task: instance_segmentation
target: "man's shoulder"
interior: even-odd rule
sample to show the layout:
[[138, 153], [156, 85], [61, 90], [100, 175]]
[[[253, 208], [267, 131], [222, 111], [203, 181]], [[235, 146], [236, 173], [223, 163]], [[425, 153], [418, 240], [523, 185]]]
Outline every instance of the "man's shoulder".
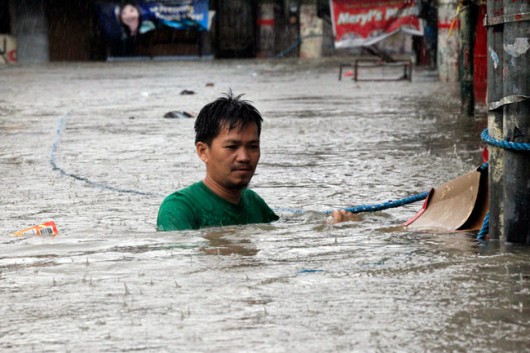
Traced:
[[164, 199], [163, 203], [169, 202], [181, 199], [185, 199], [191, 197], [196, 194], [202, 192], [202, 182], [197, 182], [188, 186], [178, 190], [170, 194]]
[[242, 194], [242, 198], [243, 202], [246, 206], [247, 207], [251, 206], [254, 207], [258, 207], [263, 210], [266, 210], [272, 212], [272, 211], [268, 205], [262, 197], [255, 191], [251, 189], [245, 189]]
[[175, 230], [194, 229], [199, 227], [200, 223], [197, 215], [201, 213], [197, 211], [197, 208], [200, 203], [199, 201], [202, 197], [201, 182], [198, 182], [177, 191], [167, 196], [160, 205], [157, 221], [157, 228], [160, 230]]
[[242, 197], [246, 199], [257, 200], [263, 200], [259, 194], [253, 190], [251, 189], [245, 188], [242, 193]]
[[279, 219], [279, 218], [259, 194], [253, 190], [249, 189], [245, 189], [242, 194], [243, 202], [245, 206], [247, 211], [254, 215], [254, 223], [271, 222]]
[[183, 210], [187, 210], [191, 211], [196, 209], [197, 205], [201, 203], [201, 201], [204, 197], [203, 191], [201, 187], [201, 182], [197, 182], [174, 192], [165, 197], [160, 206], [159, 211], [161, 213], [168, 212], [172, 213], [179, 212], [183, 212]]

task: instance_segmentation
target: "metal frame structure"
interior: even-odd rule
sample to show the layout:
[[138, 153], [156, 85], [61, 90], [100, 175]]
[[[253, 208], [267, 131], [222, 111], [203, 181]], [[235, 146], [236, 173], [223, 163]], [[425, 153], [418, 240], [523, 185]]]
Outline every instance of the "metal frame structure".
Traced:
[[[380, 60], [364, 59], [356, 59], [353, 64], [346, 63], [340, 64], [339, 73], [338, 79], [341, 80], [342, 78], [343, 69], [347, 67], [353, 67], [353, 80], [357, 82], [360, 81], [396, 81], [405, 80], [412, 81], [412, 60], [406, 60], [391, 62], [384, 62]], [[363, 79], [359, 78], [359, 69], [365, 67], [367, 68], [372, 67], [380, 67], [384, 69], [386, 67], [403, 67], [403, 75], [397, 78], [377, 78]]]

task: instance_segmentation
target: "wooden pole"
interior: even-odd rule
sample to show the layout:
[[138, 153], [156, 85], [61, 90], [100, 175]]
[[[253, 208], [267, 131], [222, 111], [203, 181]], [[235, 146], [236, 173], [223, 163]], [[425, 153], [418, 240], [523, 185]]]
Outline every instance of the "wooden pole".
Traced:
[[[503, 184], [504, 162], [504, 149], [488, 146], [489, 156], [488, 180], [489, 188], [489, 211], [490, 215], [489, 232], [490, 239], [504, 239], [503, 230]], [[500, 101], [503, 95], [503, 25], [494, 25], [486, 23], [487, 27], [488, 55], [487, 81], [488, 105]], [[494, 109], [490, 108], [488, 111], [488, 129], [489, 135], [498, 140], [502, 140], [503, 136], [503, 113], [502, 109]], [[499, 14], [503, 14], [503, 0], [488, 0], [486, 22]]]
[[476, 22], [478, 11], [476, 4], [470, 0], [462, 0], [462, 9], [460, 13], [460, 37], [461, 41], [460, 52], [460, 87], [462, 107], [463, 114], [467, 116], [474, 116], [475, 107], [474, 94], [474, 66], [473, 53], [474, 47]]
[[457, 8], [458, 0], [437, 0], [438, 12], [438, 35], [437, 58], [437, 64], [439, 73], [439, 77], [442, 82], [458, 82], [459, 71], [458, 67], [459, 42], [458, 26], [454, 18]]
[[257, 22], [259, 31], [259, 50], [257, 56], [260, 58], [270, 58], [274, 56], [275, 52], [275, 30], [276, 24], [274, 7], [276, 2], [272, 0], [261, 0], [259, 3], [258, 14], [258, 18]]
[[317, 0], [302, 0], [300, 7], [300, 36], [302, 41], [300, 48], [300, 57], [304, 59], [320, 58], [322, 56], [323, 22], [317, 15]]
[[[530, 143], [530, 95], [530, 75], [529, 71], [530, 59], [530, 20], [519, 20], [530, 12], [530, 2], [526, 0], [504, 0], [504, 38], [503, 42], [504, 56], [504, 83], [503, 87], [504, 113], [503, 138], [511, 142]], [[505, 155], [504, 180], [504, 233], [508, 242], [530, 244], [530, 154], [526, 152], [518, 152], [506, 150]]]

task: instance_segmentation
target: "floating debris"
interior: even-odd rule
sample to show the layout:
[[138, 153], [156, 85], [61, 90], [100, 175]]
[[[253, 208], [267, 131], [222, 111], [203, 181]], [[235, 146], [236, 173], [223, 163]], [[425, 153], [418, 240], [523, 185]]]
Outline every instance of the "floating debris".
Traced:
[[164, 116], [164, 118], [171, 119], [183, 119], [191, 118], [195, 117], [191, 114], [187, 112], [183, 111], [169, 111], [171, 112], [167, 112]]
[[38, 235], [36, 236], [45, 235], [50, 235], [54, 236], [58, 234], [58, 230], [56, 225], [54, 221], [49, 221], [41, 224], [24, 229], [21, 230], [13, 234], [14, 236], [29, 235]]

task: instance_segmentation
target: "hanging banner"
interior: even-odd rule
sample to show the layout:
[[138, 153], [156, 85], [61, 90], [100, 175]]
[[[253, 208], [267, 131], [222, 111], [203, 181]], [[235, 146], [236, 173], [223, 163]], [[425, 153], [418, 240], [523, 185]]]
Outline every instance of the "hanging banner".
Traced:
[[99, 23], [100, 27], [108, 39], [117, 39], [121, 37], [130, 37], [140, 34], [146, 33], [157, 28], [165, 26], [183, 30], [188, 29], [195, 28], [201, 31], [209, 30], [209, 0], [144, 0], [140, 1], [110, 2], [97, 1]]
[[196, 27], [200, 30], [208, 30], [208, 15], [209, 5], [208, 0], [144, 0], [137, 3], [143, 12], [143, 16], [147, 19], [158, 23], [164, 25], [178, 29], [184, 29]]
[[138, 1], [96, 1], [98, 12], [99, 26], [107, 42], [111, 56], [137, 56], [137, 48], [142, 39], [143, 35], [156, 29], [165, 28], [173, 28], [179, 30], [194, 29], [200, 31], [209, 31], [209, 0], [142, 0]]
[[422, 22], [418, 17], [418, 8], [415, 0], [330, 0], [330, 4], [336, 48], [352, 48], [356, 47], [369, 46], [386, 38], [400, 31], [408, 34], [422, 36], [423, 32]]

